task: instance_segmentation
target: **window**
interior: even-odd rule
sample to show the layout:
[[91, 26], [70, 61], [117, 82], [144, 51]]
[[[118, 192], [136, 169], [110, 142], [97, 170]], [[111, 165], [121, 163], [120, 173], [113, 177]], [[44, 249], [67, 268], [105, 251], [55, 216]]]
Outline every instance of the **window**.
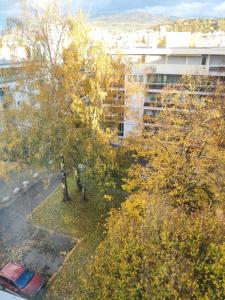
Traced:
[[149, 93], [148, 98], [147, 97], [148, 101], [156, 101], [157, 97], [157, 93]]
[[22, 289], [26, 287], [27, 284], [31, 281], [34, 276], [34, 272], [26, 270], [25, 272], [24, 270], [24, 274], [23, 272], [20, 277], [16, 280], [16, 285], [20, 288]]
[[9, 280], [3, 276], [0, 276], [0, 282], [3, 282], [8, 284], [9, 282]]
[[156, 76], [151, 74], [147, 74], [147, 81], [148, 83], [152, 83], [156, 82]]
[[181, 77], [181, 75], [175, 75], [171, 74], [167, 75], [161, 74], [148, 74], [147, 77], [147, 82], [150, 83], [175, 83], [179, 81]]
[[147, 56], [143, 55], [141, 57], [141, 63], [145, 63], [146, 61], [146, 57]]
[[187, 64], [190, 65], [200, 65], [201, 63], [201, 57], [199, 56], [188, 56], [187, 59]]
[[202, 55], [201, 61], [201, 65], [206, 65], [207, 61], [207, 55]]
[[128, 75], [128, 82], [132, 82], [133, 80], [133, 76], [132, 75]]
[[179, 75], [174, 75], [170, 74], [172, 75], [166, 75], [166, 82], [169, 83], [176, 83], [180, 80], [181, 76]]
[[165, 60], [166, 56], [151, 55], [147, 55], [149, 56], [146, 56], [146, 63], [153, 64], [165, 64]]
[[11, 280], [9, 280], [9, 285], [14, 288], [18, 288], [15, 283]]
[[119, 136], [123, 137], [124, 135], [124, 123], [119, 123], [118, 128], [118, 136]]
[[219, 66], [223, 65], [221, 66], [225, 65], [225, 55], [211, 55], [210, 58], [210, 63], [208, 64], [215, 66]]
[[166, 75], [162, 74], [148, 74], [147, 77], [147, 82], [150, 83], [166, 83]]
[[144, 106], [153, 107], [162, 107], [162, 104], [160, 100], [160, 93], [149, 93], [146, 98], [144, 104]]
[[4, 98], [4, 94], [3, 90], [0, 90], [0, 104], [1, 104]]
[[133, 82], [138, 82], [138, 76], [137, 75], [133, 75]]
[[186, 64], [186, 56], [168, 56], [168, 58], [167, 63], [170, 64]]
[[159, 115], [160, 111], [156, 110], [144, 110], [144, 116], [148, 116], [155, 117]]
[[142, 75], [138, 75], [136, 74], [134, 75], [128, 75], [128, 81], [131, 82], [137, 82], [141, 83], [144, 82], [144, 75], [140, 74]]
[[157, 74], [156, 77], [156, 83], [165, 83], [166, 81], [166, 75], [161, 74]]
[[144, 80], [144, 76], [142, 75], [138, 75], [138, 82], [143, 82]]

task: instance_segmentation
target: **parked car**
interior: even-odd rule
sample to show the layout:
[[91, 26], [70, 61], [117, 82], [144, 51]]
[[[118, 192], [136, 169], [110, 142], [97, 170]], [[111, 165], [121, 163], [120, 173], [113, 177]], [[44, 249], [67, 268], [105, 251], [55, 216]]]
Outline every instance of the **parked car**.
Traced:
[[25, 298], [22, 298], [18, 296], [16, 296], [12, 294], [6, 293], [8, 292], [0, 291], [0, 299], [3, 300], [20, 300]]
[[0, 289], [3, 290], [8, 291], [14, 294], [23, 296], [24, 297], [33, 297], [37, 295], [43, 286], [44, 282], [44, 281], [39, 273], [36, 273], [18, 264], [10, 262], [4, 267], [0, 271]]

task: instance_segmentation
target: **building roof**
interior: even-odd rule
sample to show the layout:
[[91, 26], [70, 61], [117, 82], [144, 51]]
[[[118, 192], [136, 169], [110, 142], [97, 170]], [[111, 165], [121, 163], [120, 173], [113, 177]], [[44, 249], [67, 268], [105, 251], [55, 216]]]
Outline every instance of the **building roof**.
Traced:
[[110, 54], [114, 55], [118, 54], [131, 55], [191, 55], [196, 56], [204, 54], [207, 55], [225, 55], [225, 47], [223, 48], [207, 47], [200, 47], [188, 48], [190, 47], [185, 48], [181, 47], [173, 48], [148, 48], [142, 47], [144, 48], [129, 48], [111, 49]]

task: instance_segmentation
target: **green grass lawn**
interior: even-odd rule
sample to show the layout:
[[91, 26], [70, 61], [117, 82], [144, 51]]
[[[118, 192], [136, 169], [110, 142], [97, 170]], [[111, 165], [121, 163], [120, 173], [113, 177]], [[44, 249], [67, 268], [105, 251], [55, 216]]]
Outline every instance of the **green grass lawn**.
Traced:
[[52, 299], [57, 299], [57, 296], [62, 296], [63, 299], [78, 299], [85, 298], [83, 286], [82, 282], [85, 277], [86, 267], [91, 258], [94, 253], [97, 246], [102, 239], [103, 235], [105, 220], [109, 209], [96, 207], [96, 201], [81, 202], [79, 193], [76, 189], [74, 181], [70, 179], [68, 184], [70, 196], [72, 201], [68, 203], [63, 203], [62, 198], [61, 189], [59, 188], [48, 197], [35, 211], [32, 215], [32, 221], [35, 223], [48, 228], [71, 236], [80, 239], [81, 241], [71, 256], [50, 286], [48, 290], [48, 296]]

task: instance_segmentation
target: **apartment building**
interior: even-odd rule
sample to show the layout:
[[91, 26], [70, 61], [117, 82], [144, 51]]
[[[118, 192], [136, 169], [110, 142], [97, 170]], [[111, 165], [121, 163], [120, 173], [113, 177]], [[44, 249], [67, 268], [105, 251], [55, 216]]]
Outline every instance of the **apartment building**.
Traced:
[[16, 91], [16, 77], [20, 72], [21, 63], [15, 63], [8, 61], [4, 61], [4, 62], [0, 60], [0, 109], [2, 108], [5, 103], [6, 100], [8, 95], [13, 95], [14, 103], [14, 104], [17, 108], [20, 104], [22, 100], [22, 95]]
[[[126, 89], [124, 122], [120, 124], [120, 136], [126, 137], [135, 132], [140, 133], [143, 128], [147, 129], [152, 126], [151, 122], [148, 122], [146, 116], [157, 116], [163, 108], [157, 99], [163, 88], [169, 84], [177, 84], [183, 75], [202, 76], [207, 76], [225, 79], [225, 48], [202, 48], [133, 48], [119, 49], [118, 52], [123, 54], [126, 59], [132, 62], [132, 66], [129, 72], [126, 76], [126, 81], [129, 88], [129, 83], [133, 84], [137, 83], [143, 89], [133, 93], [129, 93]], [[116, 53], [111, 54], [116, 56]]]
[[0, 108], [2, 105], [4, 100], [9, 93], [13, 94], [15, 101], [15, 105], [18, 106], [21, 101], [21, 95], [15, 91], [16, 89], [16, 77], [20, 72], [21, 65], [23, 61], [26, 57], [26, 53], [25, 48], [19, 45], [15, 45], [15, 35], [5, 35], [0, 37]]

